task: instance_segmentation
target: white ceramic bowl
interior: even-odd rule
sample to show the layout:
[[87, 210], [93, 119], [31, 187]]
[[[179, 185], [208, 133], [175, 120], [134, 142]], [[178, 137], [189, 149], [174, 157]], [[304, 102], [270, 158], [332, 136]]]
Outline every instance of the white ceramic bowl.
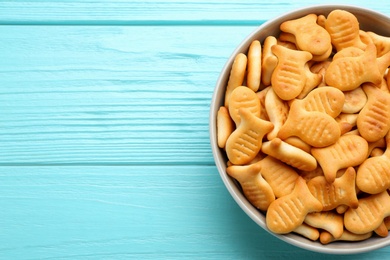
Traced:
[[279, 26], [284, 21], [299, 18], [307, 14], [311, 13], [327, 15], [334, 9], [342, 9], [353, 13], [358, 19], [362, 30], [375, 32], [381, 35], [390, 36], [390, 18], [378, 12], [355, 6], [343, 5], [316, 5], [292, 11], [268, 21], [260, 26], [245, 39], [241, 43], [234, 51], [223, 68], [216, 85], [212, 99], [210, 110], [210, 139], [215, 162], [221, 177], [226, 187], [234, 199], [246, 214], [261, 227], [271, 234], [284, 241], [298, 247], [317, 252], [332, 254], [353, 254], [366, 252], [381, 248], [390, 245], [390, 236], [383, 238], [375, 236], [367, 240], [358, 242], [335, 242], [325, 245], [317, 241], [314, 242], [299, 235], [294, 234], [280, 235], [275, 234], [267, 229], [265, 221], [265, 215], [250, 204], [241, 191], [239, 186], [236, 181], [226, 174], [226, 168], [227, 158], [225, 152], [218, 147], [216, 133], [216, 116], [218, 110], [223, 103], [225, 90], [232, 63], [236, 55], [241, 52], [246, 53], [251, 42], [256, 39], [263, 42], [266, 37], [270, 35], [276, 36], [280, 33]]

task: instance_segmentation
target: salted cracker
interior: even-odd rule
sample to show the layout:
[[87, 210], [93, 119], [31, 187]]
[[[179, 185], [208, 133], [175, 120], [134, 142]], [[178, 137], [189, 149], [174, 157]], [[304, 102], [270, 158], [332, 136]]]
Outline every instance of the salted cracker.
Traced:
[[260, 117], [261, 110], [261, 106], [260, 101], [258, 97], [254, 91], [249, 88], [245, 86], [239, 86], [233, 90], [230, 96], [229, 106], [228, 107], [230, 116], [237, 126], [241, 123], [241, 117], [239, 113], [239, 109], [244, 109], [251, 113], [256, 117]]
[[262, 50], [261, 43], [257, 40], [255, 40], [250, 44], [247, 56], [247, 78], [246, 82], [248, 87], [255, 92], [259, 90], [261, 79], [261, 64], [262, 58], [261, 60]]
[[332, 211], [324, 211], [320, 212], [315, 212], [307, 214], [305, 218], [304, 223], [305, 223], [313, 227], [328, 231], [333, 237], [337, 238], [341, 237], [342, 234], [344, 230], [343, 216], [336, 213]]
[[226, 152], [229, 160], [234, 164], [244, 164], [248, 163], [255, 158], [258, 153], [261, 149], [262, 144], [262, 140], [265, 135], [273, 129], [273, 125], [271, 122], [263, 120], [257, 117], [250, 112], [246, 109], [239, 109], [239, 114], [241, 118], [241, 122], [235, 131], [231, 134], [227, 140], [226, 145]]
[[235, 58], [233, 62], [228, 81], [225, 93], [225, 99], [224, 104], [227, 108], [228, 107], [231, 93], [235, 88], [243, 85], [244, 79], [246, 74], [247, 64], [247, 58], [246, 54], [242, 53], [238, 53]]
[[359, 199], [359, 206], [355, 209], [349, 208], [344, 215], [344, 224], [346, 229], [353, 233], [358, 234], [364, 234], [373, 231], [377, 228], [382, 224], [384, 218], [390, 216], [390, 197], [387, 191], [384, 191], [380, 193]]
[[353, 167], [349, 167], [341, 177], [335, 179], [333, 183], [328, 182], [324, 176], [319, 176], [312, 179], [307, 183], [309, 189], [314, 196], [321, 202], [323, 206], [323, 210], [326, 211], [334, 209], [341, 205], [346, 205], [355, 209], [358, 205], [358, 199], [356, 194], [355, 185], [356, 172]]
[[281, 31], [289, 33], [294, 35], [296, 40], [296, 44], [299, 49], [310, 52], [313, 55], [322, 55], [328, 51], [331, 46], [331, 39], [329, 33], [324, 28], [317, 24], [317, 14], [308, 14], [308, 15], [295, 19], [283, 22], [280, 26]]
[[315, 158], [309, 153], [285, 142], [278, 138], [275, 138], [270, 141], [264, 142], [262, 146], [262, 152], [269, 155], [274, 157], [295, 168], [305, 171], [309, 171], [313, 170], [317, 168], [317, 162]]
[[276, 55], [278, 59], [278, 63], [272, 74], [271, 79], [271, 83], [276, 93], [281, 99], [286, 100], [290, 100], [296, 98], [300, 94], [304, 87], [306, 82], [305, 64], [312, 58], [312, 53], [305, 51], [293, 50], [283, 47], [279, 45], [275, 45], [271, 47], [272, 52]]
[[386, 135], [390, 128], [390, 93], [383, 91], [380, 89], [370, 85], [364, 85], [363, 89], [367, 96], [367, 103], [359, 113], [357, 120], [357, 126], [362, 137], [363, 137], [369, 142], [374, 142], [382, 138]]
[[326, 19], [325, 24], [325, 28], [330, 35], [333, 46], [334, 46], [338, 52], [344, 48], [353, 46], [361, 49], [365, 49], [366, 45], [361, 41], [359, 33], [360, 33], [359, 21], [357, 20], [356, 16], [349, 12], [348, 11], [336, 9], [329, 13]]
[[260, 162], [249, 165], [241, 166], [235, 165], [229, 166], [226, 170], [228, 174], [239, 182], [245, 196], [252, 205], [261, 210], [266, 210], [269, 206], [275, 199], [274, 193], [272, 189], [268, 183], [264, 179], [261, 174], [260, 167], [261, 169]]
[[228, 110], [225, 106], [221, 106], [217, 113], [217, 141], [218, 145], [220, 148], [224, 148], [227, 140], [230, 135], [234, 131], [235, 127], [234, 123], [231, 118]]
[[266, 214], [266, 224], [269, 230], [277, 234], [285, 234], [291, 232], [300, 226], [303, 222], [307, 214], [313, 212], [318, 212], [322, 210], [322, 206], [320, 202], [316, 199], [311, 194], [303, 178], [299, 177], [296, 182], [293, 192], [288, 195], [279, 198], [272, 202], [269, 207]]
[[344, 135], [339, 138], [335, 144], [326, 147], [320, 148], [312, 148], [312, 154], [317, 160], [319, 164], [323, 169], [326, 180], [331, 183], [335, 181], [337, 171], [344, 168], [357, 166], [364, 162], [366, 158], [368, 151], [368, 144], [366, 140], [360, 136], [356, 135]]
[[267, 134], [267, 139], [270, 140], [274, 139], [277, 135], [278, 132], [287, 119], [289, 110], [289, 107], [287, 103], [283, 100], [279, 98], [279, 97], [272, 88], [270, 88], [267, 93], [265, 99], [265, 106], [266, 112], [270, 121], [271, 122], [272, 122], [274, 126], [273, 130]]

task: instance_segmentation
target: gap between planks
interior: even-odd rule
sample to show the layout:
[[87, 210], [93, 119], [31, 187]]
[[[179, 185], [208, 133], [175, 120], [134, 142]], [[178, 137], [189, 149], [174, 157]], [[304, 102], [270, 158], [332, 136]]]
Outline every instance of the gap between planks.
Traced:
[[259, 26], [267, 20], [138, 20], [119, 21], [111, 20], [74, 20], [52, 21], [26, 21], [20, 20], [16, 21], [8, 20], [0, 20], [0, 26], [65, 26]]

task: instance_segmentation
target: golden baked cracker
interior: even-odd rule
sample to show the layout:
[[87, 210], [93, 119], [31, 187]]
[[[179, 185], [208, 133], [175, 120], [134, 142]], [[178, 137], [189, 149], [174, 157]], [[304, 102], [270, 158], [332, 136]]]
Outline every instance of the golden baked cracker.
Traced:
[[279, 45], [292, 50], [298, 50], [295, 44], [295, 43], [287, 41], [283, 41], [279, 39], [281, 38], [278, 38], [277, 41], [277, 45]]
[[329, 232], [325, 231], [321, 232], [320, 237], [320, 242], [325, 245], [336, 241], [362, 241], [372, 237], [373, 233], [372, 231], [364, 234], [355, 234], [346, 230], [344, 230], [343, 234], [338, 238], [334, 238]]
[[220, 148], [224, 148], [227, 140], [228, 138], [234, 130], [235, 128], [234, 123], [231, 118], [230, 116], [227, 108], [223, 106], [221, 106], [217, 113], [217, 141], [218, 145]]
[[317, 168], [311, 171], [299, 171], [300, 176], [307, 182], [308, 182], [312, 179], [318, 176], [324, 176], [324, 174], [322, 169], [317, 163]]
[[322, 27], [325, 28], [326, 16], [321, 14], [320, 13], [317, 17], [317, 24]]
[[317, 63], [311, 66], [310, 69], [313, 73], [317, 73], [317, 74], [321, 75], [321, 80], [317, 87], [321, 87], [326, 86], [325, 77], [325, 75], [327, 67], [330, 63], [330, 61], [329, 60], [325, 60]]
[[368, 148], [368, 152], [367, 157], [369, 157], [372, 151], [376, 148], [386, 148], [386, 142], [385, 138], [382, 138], [377, 141], [375, 142], [368, 142], [369, 147]]
[[351, 13], [347, 11], [337, 9], [329, 13], [325, 22], [325, 28], [330, 35], [333, 46], [339, 51], [344, 48], [353, 46], [361, 49], [365, 49], [366, 45], [361, 41], [359, 33], [360, 31], [359, 23], [356, 17]]
[[262, 160], [268, 156], [268, 155], [265, 154], [261, 152], [259, 152], [255, 157], [255, 158], [250, 161], [247, 165], [256, 163]]
[[290, 194], [293, 190], [297, 179], [299, 176], [297, 172], [291, 167], [276, 159], [271, 156], [267, 156], [258, 164], [261, 166], [260, 170], [263, 177], [270, 185], [274, 193], [277, 198]]
[[322, 148], [312, 148], [312, 154], [317, 160], [324, 172], [324, 175], [327, 181], [331, 183], [335, 181], [336, 175], [338, 170], [349, 167], [353, 167], [361, 164], [366, 158], [368, 150], [368, 144], [366, 140], [360, 136], [356, 135], [344, 135], [339, 138], [335, 144]]
[[244, 53], [240, 53], [238, 54], [237, 54], [233, 62], [228, 81], [225, 93], [225, 98], [224, 105], [228, 108], [231, 91], [232, 92], [236, 87], [244, 85], [243, 84], [246, 73], [247, 65], [247, 57]]
[[383, 222], [388, 230], [390, 230], [390, 216], [386, 217], [385, 217], [383, 221]]
[[323, 87], [312, 90], [304, 99], [293, 101], [300, 104], [300, 106], [307, 111], [316, 111], [325, 113], [329, 115], [334, 118], [338, 116], [341, 113], [345, 99], [344, 93], [338, 89], [329, 86], [327, 87]]
[[345, 212], [344, 217], [344, 224], [346, 229], [356, 234], [364, 234], [372, 231], [379, 227], [383, 221], [384, 218], [390, 215], [390, 197], [387, 191], [383, 191], [383, 192], [373, 195], [359, 199], [359, 206], [355, 209], [350, 208]]
[[356, 57], [360, 57], [360, 56], [364, 55], [364, 50], [361, 49], [356, 47], [351, 46], [343, 49], [335, 53], [333, 57], [333, 60], [336, 60], [340, 58]]
[[298, 137], [311, 146], [316, 147], [323, 147], [328, 146], [335, 143], [339, 139], [341, 132], [338, 124], [334, 118], [325, 113], [317, 111], [307, 111], [300, 106], [298, 102], [294, 101], [291, 105], [289, 115], [285, 123], [281, 128], [278, 133], [278, 137], [283, 140], [289, 137], [294, 136]]
[[336, 212], [339, 214], [343, 214], [347, 211], [349, 207], [346, 205], [340, 205], [336, 208]]
[[342, 111], [335, 119], [339, 123], [343, 122], [348, 124], [351, 125], [351, 128], [355, 127], [357, 124], [357, 120], [358, 114], [343, 113]]
[[278, 159], [289, 165], [290, 165], [300, 170], [309, 171], [314, 170], [317, 166], [317, 162], [315, 158], [311, 154], [304, 151], [300, 149], [285, 142], [278, 138], [275, 138], [270, 141], [264, 142], [262, 146], [262, 152]]
[[292, 136], [287, 138], [283, 141], [302, 150], [308, 153], [312, 152], [311, 151], [311, 146], [306, 143], [299, 138], [295, 136]]
[[383, 155], [385, 151], [384, 152], [381, 148], [377, 148], [377, 147], [373, 149], [372, 150], [369, 156], [372, 157], [382, 156]]
[[390, 187], [390, 149], [386, 149], [383, 155], [368, 158], [361, 164], [357, 171], [356, 183], [360, 190], [369, 194], [376, 194], [386, 190]]
[[306, 76], [305, 74], [306, 81], [304, 86], [301, 92], [297, 97], [299, 99], [301, 99], [307, 96], [309, 93], [311, 91], [321, 83], [323, 78], [323, 75], [319, 73], [314, 73], [311, 71], [309, 66], [307, 62], [305, 65], [305, 71], [304, 69]]
[[390, 74], [389, 69], [386, 73], [385, 78], [384, 76], [384, 80], [386, 83], [387, 90], [390, 92]]
[[247, 86], [255, 92], [257, 92], [260, 86], [261, 76], [261, 56], [262, 52], [261, 43], [257, 40], [255, 40], [250, 44], [247, 56]]
[[342, 108], [342, 112], [352, 114], [360, 112], [363, 108], [367, 102], [368, 99], [367, 96], [361, 87], [359, 87], [355, 89], [350, 91], [345, 91], [344, 93], [345, 99], [344, 104]]
[[361, 30], [360, 28], [359, 32], [359, 36], [362, 42], [366, 45], [374, 43], [374, 42], [367, 32], [368, 31]]
[[316, 62], [312, 64], [311, 63], [310, 69], [313, 73], [317, 73], [317, 74], [323, 69], [325, 69], [326, 70], [329, 66], [331, 62], [331, 60], [327, 59], [329, 60], [319, 61], [321, 62]]
[[340, 205], [346, 205], [355, 209], [358, 205], [358, 199], [356, 195], [355, 184], [355, 179], [356, 173], [354, 167], [349, 167], [341, 177], [335, 179], [334, 183], [329, 183], [324, 176], [319, 176], [312, 179], [307, 183], [309, 189], [314, 196], [321, 202], [323, 206], [323, 210], [326, 211], [334, 209]]
[[317, 24], [317, 14], [308, 14], [308, 15], [292, 20], [284, 21], [280, 26], [281, 31], [293, 34], [295, 36], [296, 42], [297, 47], [301, 50], [307, 51], [314, 55], [321, 55], [328, 51], [331, 46], [331, 39], [329, 34], [324, 28]]
[[[376, 59], [376, 63], [379, 71], [381, 75], [384, 75], [388, 69], [388, 68], [390, 65], [390, 52], [387, 53], [381, 56]], [[383, 78], [382, 76], [382, 80], [383, 82]]]
[[257, 117], [247, 110], [245, 109], [239, 109], [239, 114], [241, 117], [241, 122], [237, 129], [230, 135], [226, 143], [225, 147], [228, 159], [234, 164], [245, 164], [249, 162], [254, 159], [260, 150], [262, 145], [262, 140], [265, 135], [273, 129], [273, 125], [271, 122], [263, 120]]
[[293, 230], [293, 232], [298, 234], [309, 239], [313, 241], [315, 241], [319, 238], [320, 234], [319, 230], [304, 223]]
[[271, 88], [270, 86], [265, 88], [260, 91], [256, 92], [256, 94], [259, 99], [261, 108], [260, 111], [260, 118], [264, 120], [269, 121], [269, 119], [265, 106], [265, 98], [268, 92]]
[[373, 86], [365, 85], [364, 84], [363, 89], [366, 94], [368, 99], [366, 104], [359, 114], [357, 120], [357, 126], [362, 137], [363, 137], [369, 142], [374, 142], [384, 137], [390, 128], [390, 93], [385, 92]]
[[375, 46], [373, 44], [369, 44], [366, 49], [363, 55], [356, 57], [343, 57], [333, 60], [329, 66], [325, 73], [325, 82], [329, 85], [337, 88], [343, 91], [347, 91], [352, 90], [358, 87], [362, 84], [366, 82], [370, 82], [376, 85], [380, 84], [382, 80], [383, 76], [378, 65]]
[[288, 104], [283, 100], [279, 98], [274, 91], [273, 88], [270, 88], [267, 93], [265, 99], [265, 107], [269, 120], [273, 123], [274, 127], [272, 131], [267, 134], [267, 140], [271, 140], [276, 137], [278, 132], [281, 127], [285, 122], [287, 119], [289, 108]]
[[337, 122], [339, 125], [341, 131], [341, 135], [347, 134], [351, 134], [352, 129], [355, 127], [356, 127], [356, 123], [358, 115], [359, 114], [340, 113], [340, 115], [339, 115], [335, 118]]
[[315, 62], [310, 65], [310, 70], [314, 73], [320, 73], [324, 68], [325, 72], [326, 70], [329, 66], [332, 60], [333, 59], [326, 59], [326, 60]]
[[313, 212], [318, 212], [322, 210], [322, 206], [320, 202], [312, 196], [310, 192], [307, 187], [306, 183], [303, 178], [299, 177], [296, 182], [293, 192], [288, 195], [279, 198], [272, 202], [268, 208], [266, 215], [266, 224], [269, 230], [277, 234], [285, 234], [291, 232], [295, 229], [302, 224], [307, 214]]
[[384, 222], [384, 220], [380, 225], [379, 227], [378, 227], [374, 230], [375, 234], [376, 234], [381, 237], [387, 237], [389, 233], [389, 231]]
[[345, 135], [356, 135], [360, 136], [358, 129], [354, 129], [344, 134]]
[[275, 92], [281, 99], [285, 100], [289, 100], [293, 99], [299, 95], [304, 87], [306, 82], [305, 63], [310, 60], [312, 56], [309, 52], [305, 51], [291, 50], [287, 48], [283, 47], [279, 45], [275, 45], [271, 47], [272, 52], [276, 55], [278, 59], [278, 63], [272, 75], [271, 80], [272, 87], [273, 87]]
[[381, 84], [377, 85], [373, 85], [372, 83], [366, 83], [362, 84], [362, 88], [365, 85], [371, 85], [381, 89], [382, 91], [390, 93], [390, 90], [387, 83], [387, 79], [386, 79], [388, 72], [387, 74], [385, 73], [386, 75], [382, 80]]
[[342, 234], [344, 230], [343, 220], [343, 216], [336, 213], [332, 211], [323, 211], [321, 212], [315, 212], [307, 214], [305, 218], [304, 223], [305, 223], [313, 227], [328, 231], [333, 237], [337, 238], [341, 237]]
[[390, 37], [388, 37], [381, 35], [375, 33], [371, 31], [368, 31], [367, 34], [371, 39], [375, 45], [376, 47], [377, 52], [377, 56], [380, 57], [389, 52], [390, 50]]
[[[289, 33], [285, 32], [281, 32], [279, 35], [278, 39], [277, 37], [278, 43], [278, 45], [282, 45], [290, 49], [294, 49], [294, 48], [289, 47], [283, 44], [285, 43], [294, 44], [292, 45], [296, 46], [296, 39], [294, 34]], [[296, 48], [295, 48], [296, 50], [298, 49]]]
[[318, 61], [316, 62], [325, 61], [329, 58], [333, 51], [333, 49], [332, 45], [331, 45], [328, 50], [324, 54], [320, 55], [313, 55], [312, 60], [313, 61]]
[[237, 180], [240, 184], [244, 194], [248, 201], [257, 208], [265, 211], [269, 206], [275, 199], [275, 197], [272, 189], [270, 186], [263, 178], [260, 171], [260, 162], [249, 165], [241, 166], [235, 165], [227, 167], [226, 172], [232, 177]]
[[272, 46], [277, 45], [277, 41], [276, 37], [272, 36], [267, 36], [265, 40], [264, 41], [262, 51], [262, 64], [261, 68], [262, 70], [261, 75], [261, 79], [262, 83], [266, 86], [270, 86], [271, 84], [271, 77], [273, 72], [276, 67], [278, 62], [278, 58], [273, 54], [272, 49], [271, 51]]
[[233, 90], [230, 96], [229, 106], [228, 107], [230, 116], [237, 126], [240, 124], [241, 120], [239, 113], [239, 109], [245, 109], [257, 117], [260, 117], [261, 110], [261, 106], [260, 101], [258, 97], [254, 91], [249, 88], [245, 86], [239, 86]]
[[348, 133], [352, 131], [353, 127], [352, 125], [347, 122], [338, 122], [339, 124], [340, 129], [341, 133], [341, 135], [347, 134]]

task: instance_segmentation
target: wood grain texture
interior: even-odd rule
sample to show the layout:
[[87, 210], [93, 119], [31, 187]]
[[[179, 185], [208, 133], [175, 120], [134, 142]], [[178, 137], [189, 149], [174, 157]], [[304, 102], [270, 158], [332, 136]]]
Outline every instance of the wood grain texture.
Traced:
[[[271, 18], [290, 10], [324, 2], [303, 0], [285, 2], [281, 1], [235, 0], [219, 1], [115, 0], [111, 1], [83, 0], [16, 0], [0, 1], [0, 259], [287, 259], [385, 259], [390, 256], [390, 248], [384, 248], [371, 253], [349, 256], [321, 255], [294, 247], [280, 241], [256, 225], [235, 203], [224, 186], [215, 167], [209, 143], [208, 120], [211, 97], [219, 73], [236, 46], [259, 25]], [[349, 0], [337, 4], [354, 4], [390, 14], [390, 2], [382, 1], [368, 2]]]
[[44, 167], [0, 167], [0, 207], [4, 210], [0, 210], [0, 259], [177, 259], [258, 259], [260, 255], [262, 259], [305, 259], [309, 257], [320, 257], [320, 259], [381, 259], [388, 253], [388, 249], [382, 249], [372, 253], [340, 258], [336, 256], [321, 255], [297, 248], [281, 242], [256, 225], [241, 211], [225, 189], [214, 166], [199, 166], [195, 167], [181, 166], [118, 166], [114, 167], [90, 166], [81, 167], [67, 166], [48, 166]]
[[[216, 80], [226, 58], [245, 35], [252, 31], [254, 27], [192, 27], [190, 31], [185, 27], [134, 27], [122, 26], [118, 27], [44, 26], [9, 26], [0, 28], [0, 48], [6, 51], [0, 53], [1, 65], [0, 112], [0, 164], [6, 165], [35, 164], [169, 164], [213, 164], [209, 140], [208, 127], [209, 105]], [[210, 36], [205, 38], [193, 37], [204, 33]]]
[[[174, 25], [197, 24], [210, 25], [214, 24], [231, 25], [256, 25], [285, 12], [305, 6], [317, 4], [324, 4], [323, 0], [276, 1], [269, 2], [252, 0], [241, 1], [237, 0], [220, 1], [216, 0], [209, 1], [205, 0], [196, 1], [138, 0], [134, 1], [120, 0], [109, 1], [105, 0], [92, 0], [88, 1], [76, 0], [67, 1], [33, 0], [19, 0], [15, 1], [1, 1], [0, 6], [0, 24], [7, 24], [86, 24], [96, 24], [100, 25], [113, 24], [142, 25]], [[337, 4], [357, 5], [379, 11], [390, 9], [390, 1], [372, 1], [340, 0]]]
[[[214, 167], [210, 166], [194, 167], [183, 166], [169, 167], [136, 167], [52, 167], [0, 167], [1, 188], [0, 203], [1, 209], [9, 209], [0, 211], [0, 225], [3, 229], [0, 233], [0, 259], [19, 259], [24, 258], [35, 259], [116, 258], [144, 259], [157, 257], [170, 258], [197, 257], [201, 251], [208, 257], [222, 258], [234, 255], [238, 257], [249, 255], [253, 256], [268, 246], [275, 247], [277, 240], [272, 238], [257, 247], [256, 242], [265, 232], [248, 220], [233, 201], [223, 186]], [[245, 249], [240, 252], [234, 252], [236, 242]], [[243, 243], [247, 236], [254, 239], [249, 244]], [[223, 225], [230, 232], [220, 232]], [[290, 246], [284, 245], [281, 250], [289, 250]], [[226, 251], [219, 250], [226, 247]]]

